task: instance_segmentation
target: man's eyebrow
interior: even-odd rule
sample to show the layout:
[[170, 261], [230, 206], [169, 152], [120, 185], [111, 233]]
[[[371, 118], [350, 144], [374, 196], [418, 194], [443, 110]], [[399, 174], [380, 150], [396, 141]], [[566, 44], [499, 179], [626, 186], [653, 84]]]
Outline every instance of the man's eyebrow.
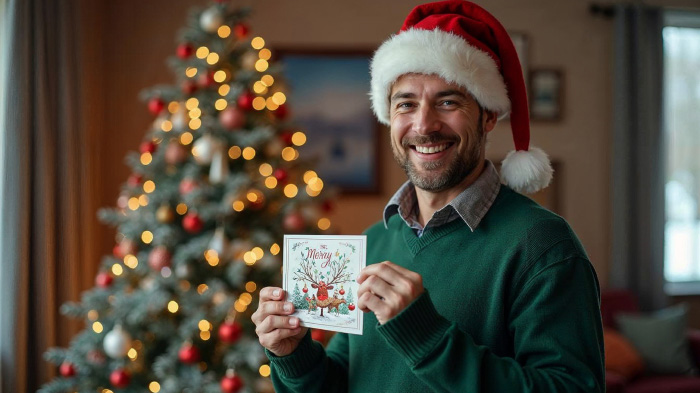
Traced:
[[415, 98], [415, 94], [408, 92], [398, 92], [391, 96], [390, 101], [393, 101], [397, 99], [408, 98]]
[[455, 89], [450, 89], [452, 90], [447, 90], [438, 92], [435, 97], [440, 97], [438, 98], [449, 96], [458, 96], [464, 98], [468, 97], [463, 92]]

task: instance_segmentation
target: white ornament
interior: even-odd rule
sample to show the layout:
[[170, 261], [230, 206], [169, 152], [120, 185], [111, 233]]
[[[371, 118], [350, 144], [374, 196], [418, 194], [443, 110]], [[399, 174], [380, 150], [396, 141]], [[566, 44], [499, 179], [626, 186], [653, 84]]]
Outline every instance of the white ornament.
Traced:
[[103, 346], [106, 354], [111, 357], [116, 359], [124, 357], [131, 347], [131, 338], [128, 333], [124, 331], [120, 325], [116, 325], [113, 330], [107, 333], [103, 341]]
[[210, 169], [209, 178], [210, 183], [214, 184], [218, 184], [222, 182], [228, 176], [229, 170], [228, 162], [228, 158], [221, 143], [216, 143], [214, 147], [212, 157]]
[[189, 121], [187, 111], [186, 113], [185, 103], [179, 103], [178, 109], [171, 117], [171, 121], [173, 125], [173, 129], [176, 131], [185, 131]]
[[218, 227], [215, 231], [212, 239], [209, 244], [209, 249], [216, 251], [218, 255], [222, 255], [225, 248], [226, 239], [225, 238], [224, 227]]
[[194, 143], [192, 153], [194, 157], [196, 162], [200, 164], [207, 164], [211, 163], [214, 154], [216, 141], [215, 143], [214, 139], [208, 134], [201, 137]]
[[203, 12], [200, 17], [200, 25], [202, 29], [210, 33], [216, 32], [219, 27], [224, 23], [224, 18], [221, 12], [217, 6], [213, 6]]
[[186, 279], [191, 277], [192, 273], [192, 267], [188, 264], [180, 264], [176, 266], [175, 271], [176, 276], [181, 279]]

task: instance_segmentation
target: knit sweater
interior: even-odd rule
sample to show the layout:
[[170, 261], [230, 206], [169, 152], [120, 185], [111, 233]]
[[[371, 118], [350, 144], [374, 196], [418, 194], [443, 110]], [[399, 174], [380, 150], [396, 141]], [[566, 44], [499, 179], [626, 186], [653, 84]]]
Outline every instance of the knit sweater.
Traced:
[[364, 335], [336, 334], [326, 349], [306, 336], [291, 355], [278, 357], [268, 352], [272, 368], [272, 380], [278, 392], [521, 392], [604, 392], [603, 339], [599, 303], [599, 288], [596, 274], [576, 236], [564, 220], [503, 185], [493, 205], [474, 232], [461, 220], [427, 230], [420, 238], [396, 215], [392, 216], [386, 229], [381, 222], [367, 230], [368, 244], [367, 264], [388, 260], [421, 274], [426, 291], [401, 312], [383, 325], [379, 325], [373, 313], [364, 314]]

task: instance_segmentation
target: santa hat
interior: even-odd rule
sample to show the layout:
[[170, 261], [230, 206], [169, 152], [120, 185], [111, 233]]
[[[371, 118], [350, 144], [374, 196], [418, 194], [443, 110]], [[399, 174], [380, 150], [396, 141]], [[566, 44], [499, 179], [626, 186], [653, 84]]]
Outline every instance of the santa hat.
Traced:
[[502, 164], [501, 176], [504, 183], [519, 192], [532, 193], [546, 187], [552, 179], [552, 168], [546, 153], [538, 148], [530, 146], [529, 114], [526, 90], [521, 67], [515, 48], [507, 32], [498, 20], [481, 7], [465, 0], [447, 0], [418, 6], [411, 11], [398, 34], [394, 35], [381, 45], [374, 55], [371, 66], [371, 98], [373, 110], [380, 122], [389, 126], [389, 98], [392, 85], [402, 75], [409, 73], [432, 74], [463, 87], [470, 93], [482, 107], [502, 117], [510, 113], [510, 120], [515, 149], [508, 154]]

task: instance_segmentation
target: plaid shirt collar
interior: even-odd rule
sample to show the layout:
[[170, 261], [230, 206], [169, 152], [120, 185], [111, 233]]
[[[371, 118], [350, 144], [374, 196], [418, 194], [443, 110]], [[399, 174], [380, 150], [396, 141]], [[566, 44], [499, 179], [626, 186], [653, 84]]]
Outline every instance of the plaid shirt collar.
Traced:
[[389, 201], [384, 210], [383, 218], [385, 227], [388, 227], [389, 218], [395, 214], [399, 215], [408, 226], [417, 231], [417, 235], [421, 236], [426, 229], [443, 225], [460, 218], [466, 223], [470, 230], [474, 231], [495, 200], [500, 188], [500, 178], [494, 166], [490, 161], [486, 159], [486, 164], [482, 173], [477, 180], [441, 209], [437, 210], [423, 228], [418, 221], [418, 209], [416, 192], [413, 184], [408, 181], [402, 185]]

